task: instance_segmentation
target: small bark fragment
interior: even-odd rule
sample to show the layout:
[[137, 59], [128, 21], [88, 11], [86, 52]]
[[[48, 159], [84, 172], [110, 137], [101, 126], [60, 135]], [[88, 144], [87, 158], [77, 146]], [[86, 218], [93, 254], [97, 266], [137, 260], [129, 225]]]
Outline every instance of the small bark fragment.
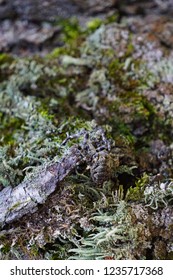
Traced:
[[80, 151], [75, 144], [64, 157], [62, 157], [61, 161], [53, 164], [48, 167], [41, 172], [32, 180], [27, 179], [14, 188], [10, 186], [3, 189], [0, 193], [0, 227], [3, 228], [5, 224], [7, 224], [17, 220], [26, 214], [36, 212], [38, 204], [43, 204], [49, 195], [54, 192], [58, 184], [74, 169], [76, 165], [82, 161], [82, 157]]

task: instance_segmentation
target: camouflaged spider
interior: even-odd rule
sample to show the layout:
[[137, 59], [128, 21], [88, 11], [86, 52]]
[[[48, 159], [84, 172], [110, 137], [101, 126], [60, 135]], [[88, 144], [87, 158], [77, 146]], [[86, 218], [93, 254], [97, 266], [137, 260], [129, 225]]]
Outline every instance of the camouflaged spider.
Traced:
[[78, 143], [79, 148], [84, 160], [87, 164], [87, 169], [91, 170], [90, 171], [91, 178], [95, 184], [101, 185], [106, 181], [110, 180], [113, 176], [113, 174], [115, 170], [115, 168], [119, 166], [119, 161], [118, 157], [112, 154], [111, 151], [111, 142], [110, 140], [106, 138], [104, 130], [100, 128], [95, 129], [90, 133], [87, 131], [83, 130], [77, 134], [72, 135], [67, 137], [63, 142], [63, 144], [67, 144], [65, 143], [70, 139], [79, 138], [82, 134], [83, 136], [83, 140], [79, 145]]

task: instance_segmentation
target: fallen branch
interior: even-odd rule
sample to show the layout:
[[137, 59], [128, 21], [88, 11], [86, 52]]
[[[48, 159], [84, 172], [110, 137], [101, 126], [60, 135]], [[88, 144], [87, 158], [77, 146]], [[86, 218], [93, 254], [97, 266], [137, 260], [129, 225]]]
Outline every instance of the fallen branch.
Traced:
[[10, 186], [3, 189], [0, 193], [0, 228], [2, 228], [7, 224], [17, 220], [26, 214], [30, 213], [34, 213], [37, 209], [38, 205], [44, 203], [49, 195], [54, 192], [58, 184], [74, 169], [76, 165], [82, 162], [82, 156], [80, 151], [77, 145], [75, 145], [70, 148], [68, 153], [63, 157], [60, 162], [56, 162], [46, 168], [42, 171], [33, 179], [27, 179], [14, 188]]

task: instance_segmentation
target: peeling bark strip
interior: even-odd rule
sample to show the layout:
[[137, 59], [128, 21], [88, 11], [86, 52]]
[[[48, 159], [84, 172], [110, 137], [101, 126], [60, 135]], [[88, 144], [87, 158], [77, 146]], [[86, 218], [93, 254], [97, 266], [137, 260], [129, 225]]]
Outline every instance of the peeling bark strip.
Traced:
[[62, 157], [61, 161], [53, 164], [45, 169], [36, 177], [32, 180], [26, 180], [24, 181], [14, 188], [10, 186], [3, 189], [0, 193], [0, 228], [3, 228], [5, 224], [11, 223], [26, 214], [36, 212], [38, 204], [43, 204], [49, 195], [54, 192], [56, 188], [58, 183], [62, 181], [75, 167], [78, 164], [82, 161], [82, 156], [80, 151], [75, 144], [64, 157]]

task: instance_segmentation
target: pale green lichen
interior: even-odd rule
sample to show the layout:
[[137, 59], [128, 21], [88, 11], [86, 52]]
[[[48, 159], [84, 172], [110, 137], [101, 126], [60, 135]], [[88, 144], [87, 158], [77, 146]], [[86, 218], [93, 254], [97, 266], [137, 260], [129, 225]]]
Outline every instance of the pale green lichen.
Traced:
[[89, 234], [86, 238], [81, 239], [81, 244], [76, 248], [69, 251], [74, 254], [74, 255], [69, 258], [73, 259], [104, 259], [108, 258], [117, 259], [134, 259], [134, 251], [137, 245], [138, 233], [139, 229], [135, 226], [132, 225], [132, 218], [129, 211], [128, 207], [124, 201], [120, 201], [118, 205], [114, 205], [105, 212], [99, 211], [90, 219], [96, 223], [93, 232]]
[[170, 181], [162, 182], [156, 182], [152, 184], [147, 185], [144, 191], [144, 194], [146, 206], [147, 206], [155, 210], [159, 209], [158, 208], [167, 206], [173, 204], [173, 182], [171, 179]]
[[[156, 238], [155, 233], [150, 231], [153, 225], [151, 221], [157, 210], [172, 206], [173, 180], [156, 183], [151, 183], [150, 177], [154, 167], [150, 168], [150, 174], [136, 160], [136, 156], [146, 149], [146, 153], [150, 141], [159, 137], [169, 142], [171, 127], [166, 126], [159, 114], [159, 109], [145, 96], [145, 91], [154, 87], [160, 82], [171, 83], [172, 69], [168, 58], [160, 57], [160, 61], [156, 61], [155, 53], [150, 53], [154, 63], [149, 64], [147, 53], [151, 46], [143, 41], [144, 53], [140, 55], [139, 45], [135, 46], [133, 39], [135, 36], [124, 26], [115, 23], [107, 24], [97, 20], [89, 24], [88, 30], [81, 30], [74, 19], [70, 26], [66, 21], [60, 23], [64, 30], [63, 40], [68, 44], [63, 47], [58, 48], [45, 58], [19, 59], [10, 58], [6, 55], [0, 55], [0, 71], [1, 75], [0, 94], [0, 127], [1, 131], [0, 142], [0, 185], [4, 187], [11, 185], [15, 186], [25, 178], [30, 177], [41, 168], [56, 160], [74, 144], [82, 142], [84, 138], [79, 132], [85, 129], [90, 134], [97, 123], [106, 126], [107, 136], [115, 142], [118, 156], [120, 160], [120, 166], [116, 169], [113, 180], [105, 181], [102, 188], [92, 182], [87, 164], [76, 167], [74, 174], [63, 183], [52, 206], [44, 206], [41, 214], [50, 226], [46, 228], [39, 217], [29, 219], [32, 226], [28, 229], [30, 234], [23, 233], [25, 241], [13, 238], [15, 233], [9, 232], [11, 239], [1, 237], [0, 258], [25, 258], [25, 252], [28, 258], [64, 259], [70, 257], [76, 259], [104, 259], [108, 258], [123, 259], [145, 259]], [[151, 257], [165, 258], [172, 254], [171, 240], [161, 257], [158, 252], [167, 239], [162, 244], [156, 241], [155, 254]], [[171, 121], [171, 96], [167, 95], [160, 106], [165, 106], [165, 114]], [[61, 145], [67, 137], [71, 136], [65, 145]], [[152, 217], [147, 218], [149, 214], [146, 209], [153, 213]], [[139, 215], [139, 222], [137, 225], [135, 216]], [[166, 227], [165, 234], [171, 231]], [[40, 254], [39, 247], [45, 253]], [[151, 51], [155, 50], [152, 44]], [[49, 213], [47, 219], [45, 213]], [[76, 133], [78, 138], [73, 137]]]

